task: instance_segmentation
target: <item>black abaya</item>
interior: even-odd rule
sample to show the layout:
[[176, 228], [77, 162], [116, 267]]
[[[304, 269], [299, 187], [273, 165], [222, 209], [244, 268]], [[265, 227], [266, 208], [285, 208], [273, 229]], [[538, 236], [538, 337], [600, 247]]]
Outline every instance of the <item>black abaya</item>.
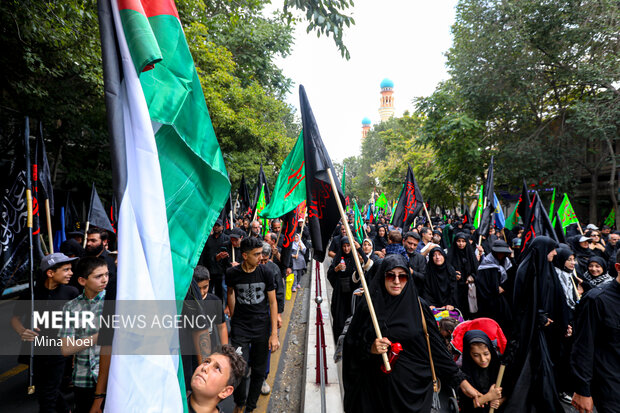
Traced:
[[[408, 262], [400, 255], [390, 255], [385, 258], [379, 271], [369, 287], [370, 292], [382, 334], [392, 342], [399, 342], [403, 348], [398, 359], [392, 365], [391, 374], [386, 374], [381, 371], [382, 359], [380, 355], [371, 354], [370, 349], [376, 337], [365, 300], [361, 301], [355, 313], [345, 338], [343, 353], [343, 382], [345, 391], [344, 402], [345, 412], [352, 413], [401, 412], [430, 412], [432, 400], [432, 379], [426, 341], [423, 332], [417, 292], [413, 283], [408, 281], [399, 296], [390, 296], [385, 287], [385, 272], [398, 267], [408, 270]], [[432, 350], [433, 360], [438, 377], [446, 384], [458, 386], [464, 377], [447, 351], [438, 330], [435, 320], [426, 303], [422, 300], [422, 306], [427, 325]]]
[[[429, 252], [429, 260], [427, 264], [422, 297], [427, 301], [429, 305], [437, 307], [444, 307], [449, 304], [457, 308], [456, 291], [456, 273], [453, 267], [447, 261], [445, 252], [440, 247], [436, 247]], [[439, 266], [434, 263], [433, 257], [436, 252], [440, 252], [444, 259], [444, 263]]]

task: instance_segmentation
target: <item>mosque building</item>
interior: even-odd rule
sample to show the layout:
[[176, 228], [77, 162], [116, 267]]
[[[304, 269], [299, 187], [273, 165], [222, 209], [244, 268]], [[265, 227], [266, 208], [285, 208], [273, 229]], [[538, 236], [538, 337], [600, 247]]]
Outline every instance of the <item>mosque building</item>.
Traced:
[[[393, 117], [395, 113], [394, 100], [394, 85], [393, 81], [385, 77], [380, 84], [380, 95], [381, 93], [379, 112], [380, 118], [382, 122], [387, 120]], [[365, 138], [370, 130], [372, 122], [367, 116], [362, 121], [362, 138]]]

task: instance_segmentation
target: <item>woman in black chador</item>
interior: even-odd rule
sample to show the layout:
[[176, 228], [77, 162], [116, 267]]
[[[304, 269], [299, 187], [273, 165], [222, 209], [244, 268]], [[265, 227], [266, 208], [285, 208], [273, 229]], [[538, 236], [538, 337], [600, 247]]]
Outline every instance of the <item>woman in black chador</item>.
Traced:
[[569, 313], [565, 295], [552, 263], [558, 244], [547, 236], [539, 236], [530, 243], [522, 254], [522, 259], [517, 272], [514, 288], [514, 334], [512, 338], [518, 343], [513, 362], [508, 365], [506, 372], [508, 382], [506, 388], [513, 383], [512, 397], [508, 400], [504, 412], [509, 413], [533, 413], [562, 412], [554, 370], [554, 361], [560, 353], [560, 344], [564, 336], [568, 333]]
[[447, 262], [445, 253], [440, 247], [434, 247], [429, 254], [429, 260], [426, 267], [426, 274], [424, 280], [424, 287], [422, 296], [430, 306], [440, 308], [444, 307], [450, 310], [454, 309], [457, 305], [456, 293], [457, 287], [457, 277], [455, 269]]
[[[351, 303], [353, 291], [359, 287], [359, 278], [356, 283], [352, 277], [354, 272], [356, 271], [354, 259], [352, 254], [355, 253], [348, 237], [344, 236], [341, 240], [340, 253], [334, 257], [331, 265], [327, 273], [327, 278], [333, 289], [331, 302], [332, 330], [336, 341], [342, 332], [346, 320], [351, 314]], [[366, 255], [362, 253], [360, 260], [365, 263], [367, 259]]]
[[[432, 377], [427, 344], [422, 325], [422, 315], [426, 320], [435, 370], [443, 385], [458, 387], [470, 397], [482, 396], [465, 379], [448, 352], [439, 333], [435, 319], [426, 302], [419, 303], [417, 292], [410, 276], [407, 260], [401, 255], [394, 254], [386, 257], [370, 285], [369, 290], [383, 336], [382, 340], [376, 339], [366, 300], [362, 300], [356, 310], [346, 335], [343, 350], [343, 382], [345, 391], [344, 402], [345, 411], [350, 413], [381, 412], [430, 412], [433, 396]], [[383, 365], [381, 353], [389, 353], [391, 347], [396, 348], [396, 342], [403, 347], [397, 359], [391, 363], [391, 371], [388, 375], [380, 369]]]
[[456, 270], [457, 286], [457, 305], [463, 315], [466, 319], [470, 318], [468, 295], [468, 284], [475, 282], [475, 277], [479, 262], [476, 257], [473, 245], [469, 241], [471, 235], [461, 232], [456, 234], [454, 241], [448, 251], [448, 263]]

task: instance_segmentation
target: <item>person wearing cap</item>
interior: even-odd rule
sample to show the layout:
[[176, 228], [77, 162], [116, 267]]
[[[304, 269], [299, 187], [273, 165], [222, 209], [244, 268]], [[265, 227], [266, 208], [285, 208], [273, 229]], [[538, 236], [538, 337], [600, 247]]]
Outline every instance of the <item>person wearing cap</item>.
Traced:
[[213, 227], [211, 235], [208, 237], [198, 263], [206, 267], [209, 271], [211, 277], [210, 286], [210, 292], [215, 294], [224, 302], [225, 296], [223, 286], [224, 273], [226, 269], [226, 263], [230, 255], [229, 251], [230, 237], [223, 233], [223, 224], [221, 220], [217, 219]]
[[[34, 290], [35, 310], [40, 312], [55, 311], [60, 311], [66, 302], [73, 299], [79, 295], [77, 288], [68, 285], [72, 275], [72, 263], [78, 258], [71, 258], [62, 253], [55, 253], [43, 257], [40, 263], [38, 276], [36, 280]], [[59, 347], [48, 347], [35, 345], [35, 355], [33, 361], [34, 382], [37, 398], [41, 412], [58, 412], [69, 411], [69, 408], [60, 391], [67, 358], [62, 355]], [[25, 290], [22, 294], [11, 319], [11, 325], [23, 342], [31, 342], [43, 338], [58, 338], [58, 328], [39, 328], [31, 329], [23, 326], [29, 318], [30, 310], [30, 290]], [[31, 346], [27, 345], [22, 354], [28, 354]]]
[[587, 270], [588, 266], [588, 262], [590, 258], [594, 255], [592, 251], [589, 247], [589, 243], [590, 243], [592, 239], [584, 235], [575, 235], [567, 239], [567, 242], [575, 254], [575, 258], [577, 263], [576, 270], [578, 274], [583, 274]]
[[509, 301], [504, 293], [508, 280], [508, 270], [513, 266], [510, 257], [512, 251], [506, 242], [502, 240], [496, 240], [491, 245], [491, 253], [484, 256], [478, 267], [477, 274], [475, 278], [478, 309], [477, 316], [491, 318], [498, 322], [504, 331], [509, 327], [512, 319]]
[[[229, 236], [230, 240], [230, 244], [228, 246], [229, 253], [229, 257], [224, 261], [227, 268], [238, 265], [242, 262], [243, 258], [240, 249], [241, 242], [244, 237], [245, 239], [245, 232], [240, 228], [236, 227], [231, 230]], [[233, 250], [234, 252], [234, 261], [233, 258]]]

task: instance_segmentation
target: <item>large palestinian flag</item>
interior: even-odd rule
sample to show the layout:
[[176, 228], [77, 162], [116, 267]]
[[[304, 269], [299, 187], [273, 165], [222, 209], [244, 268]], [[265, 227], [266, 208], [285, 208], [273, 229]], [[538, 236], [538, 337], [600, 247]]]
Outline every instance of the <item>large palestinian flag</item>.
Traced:
[[[216, 139], [199, 81], [174, 2], [170, 0], [99, 0], [99, 14], [105, 84], [105, 93], [113, 163], [115, 195], [119, 201], [118, 244], [117, 312], [122, 300], [172, 300], [184, 298], [190, 284], [194, 268], [210, 230], [229, 196], [230, 186], [220, 148]], [[136, 411], [179, 412], [184, 410], [185, 394], [180, 374], [177, 333], [171, 328], [168, 337], [157, 337], [157, 343], [169, 346], [168, 355], [121, 355], [115, 351], [123, 339], [125, 347], [134, 341], [136, 346], [148, 346], [143, 337], [115, 333], [105, 408], [107, 412]]]

